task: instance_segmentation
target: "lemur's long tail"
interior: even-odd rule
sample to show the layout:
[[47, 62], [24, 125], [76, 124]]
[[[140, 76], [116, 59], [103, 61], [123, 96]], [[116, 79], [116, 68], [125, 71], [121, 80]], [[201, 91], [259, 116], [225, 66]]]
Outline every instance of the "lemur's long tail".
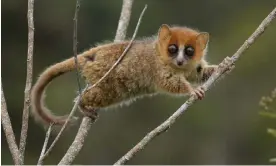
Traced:
[[[47, 86], [53, 79], [67, 72], [71, 71], [75, 69], [75, 62], [74, 57], [73, 57], [49, 67], [43, 72], [35, 84], [32, 89], [31, 96], [31, 104], [32, 112], [36, 119], [40, 120], [45, 123], [48, 124], [52, 123], [56, 125], [63, 125], [67, 119], [68, 115], [63, 116], [59, 116], [55, 115], [49, 110], [47, 108], [44, 104], [44, 93]], [[87, 51], [82, 54], [78, 55], [78, 67], [79, 67], [83, 66], [86, 61], [85, 57], [91, 55], [92, 51], [94, 50], [91, 50]]]

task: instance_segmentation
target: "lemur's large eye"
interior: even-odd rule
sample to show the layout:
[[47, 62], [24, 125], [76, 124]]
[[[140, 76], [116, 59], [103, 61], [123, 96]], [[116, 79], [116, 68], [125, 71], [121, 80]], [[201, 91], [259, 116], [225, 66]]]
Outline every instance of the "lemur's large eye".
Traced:
[[194, 51], [195, 51], [193, 47], [189, 46], [187, 46], [184, 51], [186, 52], [184, 53], [188, 56], [190, 56], [190, 57], [194, 55]]
[[178, 46], [174, 44], [171, 44], [170, 46], [169, 44], [168, 51], [170, 54], [174, 54], [178, 52]]

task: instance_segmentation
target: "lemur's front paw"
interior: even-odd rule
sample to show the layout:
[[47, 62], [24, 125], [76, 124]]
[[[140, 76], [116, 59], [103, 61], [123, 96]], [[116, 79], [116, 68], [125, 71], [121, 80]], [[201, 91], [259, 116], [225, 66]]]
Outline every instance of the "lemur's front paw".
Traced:
[[219, 66], [221, 68], [225, 68], [227, 69], [223, 72], [227, 74], [231, 72], [235, 67], [234, 63], [233, 62], [232, 58], [227, 56], [222, 62]]
[[191, 92], [191, 95], [196, 97], [197, 99], [202, 100], [204, 98], [205, 94], [205, 92], [202, 86], [200, 86], [198, 87]]

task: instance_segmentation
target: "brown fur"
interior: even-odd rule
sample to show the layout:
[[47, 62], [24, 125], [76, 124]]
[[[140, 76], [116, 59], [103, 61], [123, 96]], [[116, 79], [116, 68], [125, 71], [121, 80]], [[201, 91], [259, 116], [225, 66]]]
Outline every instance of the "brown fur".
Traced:
[[[175, 27], [171, 28], [166, 25], [161, 25], [158, 36], [151, 39], [141, 40], [136, 40], [120, 64], [112, 71], [108, 77], [95, 87], [84, 93], [81, 97], [80, 105], [83, 111], [95, 110], [101, 108], [105, 108], [126, 103], [128, 101], [144, 95], [148, 95], [160, 92], [165, 92], [173, 94], [188, 94], [194, 92], [194, 84], [204, 80], [210, 76], [216, 67], [208, 65], [204, 58], [208, 41], [208, 33], [200, 33], [194, 30], [187, 28]], [[82, 75], [88, 83], [92, 84], [96, 82], [107, 72], [120, 56], [129, 43], [129, 41], [125, 41], [120, 43], [112, 43], [97, 46], [77, 56], [80, 66]], [[53, 115], [45, 108], [42, 99], [45, 87], [56, 77], [75, 68], [74, 59], [71, 58], [62, 62], [55, 64], [44, 71], [33, 88], [32, 93], [32, 110], [39, 118], [48, 123], [63, 124], [67, 118]], [[171, 58], [168, 54], [167, 49], [170, 43], [183, 44], [189, 44], [195, 47], [195, 55], [190, 59], [188, 64], [181, 69], [174, 66], [171, 62]]]

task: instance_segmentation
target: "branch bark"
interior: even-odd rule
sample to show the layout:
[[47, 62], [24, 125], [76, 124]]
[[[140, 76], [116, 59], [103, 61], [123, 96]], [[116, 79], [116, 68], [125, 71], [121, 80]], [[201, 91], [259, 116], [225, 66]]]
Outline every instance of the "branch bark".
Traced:
[[28, 23], [28, 44], [27, 63], [27, 69], [26, 84], [24, 92], [25, 93], [24, 100], [24, 104], [22, 120], [22, 124], [20, 140], [19, 149], [20, 152], [22, 165], [24, 164], [24, 156], [26, 144], [27, 135], [28, 127], [29, 112], [30, 106], [30, 94], [32, 85], [33, 67], [33, 56], [34, 36], [34, 25], [33, 16], [34, 0], [28, 0], [28, 11], [27, 15]]
[[[72, 163], [76, 156], [77, 156], [83, 145], [85, 137], [86, 137], [89, 130], [92, 124], [92, 119], [88, 117], [84, 117], [82, 121], [81, 125], [77, 134], [73, 142], [64, 156], [60, 162], [59, 165], [68, 165]], [[119, 58], [104, 76], [98, 81], [90, 87], [88, 88], [92, 88], [99, 83], [108, 76], [109, 73], [118, 65], [130, 48], [135, 38], [137, 33], [143, 16], [146, 9], [147, 9], [147, 5], [146, 5], [141, 13], [134, 33], [130, 42], [122, 54]], [[78, 99], [74, 106], [75, 107], [77, 107], [80, 101], [80, 96], [82, 95], [79, 95]], [[86, 91], [85, 89], [83, 92]]]
[[[159, 135], [163, 133], [167, 130], [175, 123], [176, 119], [180, 117], [197, 99], [196, 97], [192, 96], [172, 115], [169, 118], [156, 128], [150, 132], [137, 144], [129, 151], [117, 161], [114, 165], [120, 165], [124, 164], [132, 158], [136, 154], [141, 150], [154, 138]], [[225, 66], [220, 64], [219, 68], [218, 69], [202, 86], [205, 91], [209, 90], [209, 89], [214, 82], [220, 77], [226, 73], [226, 72], [240, 57], [255, 41], [265, 30], [271, 23], [274, 18], [275, 20], [276, 14], [276, 8], [274, 8], [274, 10], [266, 17], [255, 31], [244, 43], [238, 50], [231, 58], [232, 62]]]
[[58, 165], [68, 165], [72, 163], [76, 156], [82, 148], [84, 143], [84, 141], [92, 124], [92, 119], [88, 117], [84, 117], [82, 120], [82, 121], [77, 134], [73, 142], [64, 156]]
[[131, 12], [133, 1], [134, 0], [123, 0], [123, 3], [120, 17], [117, 30], [115, 38], [115, 40], [113, 41], [117, 42], [121, 41], [125, 39], [126, 35], [127, 28], [130, 20]]
[[7, 109], [6, 101], [4, 95], [3, 87], [1, 82], [1, 121], [4, 131], [9, 148], [15, 165], [20, 165], [21, 163], [21, 159], [19, 150], [15, 140], [15, 136], [13, 131], [10, 119]]

